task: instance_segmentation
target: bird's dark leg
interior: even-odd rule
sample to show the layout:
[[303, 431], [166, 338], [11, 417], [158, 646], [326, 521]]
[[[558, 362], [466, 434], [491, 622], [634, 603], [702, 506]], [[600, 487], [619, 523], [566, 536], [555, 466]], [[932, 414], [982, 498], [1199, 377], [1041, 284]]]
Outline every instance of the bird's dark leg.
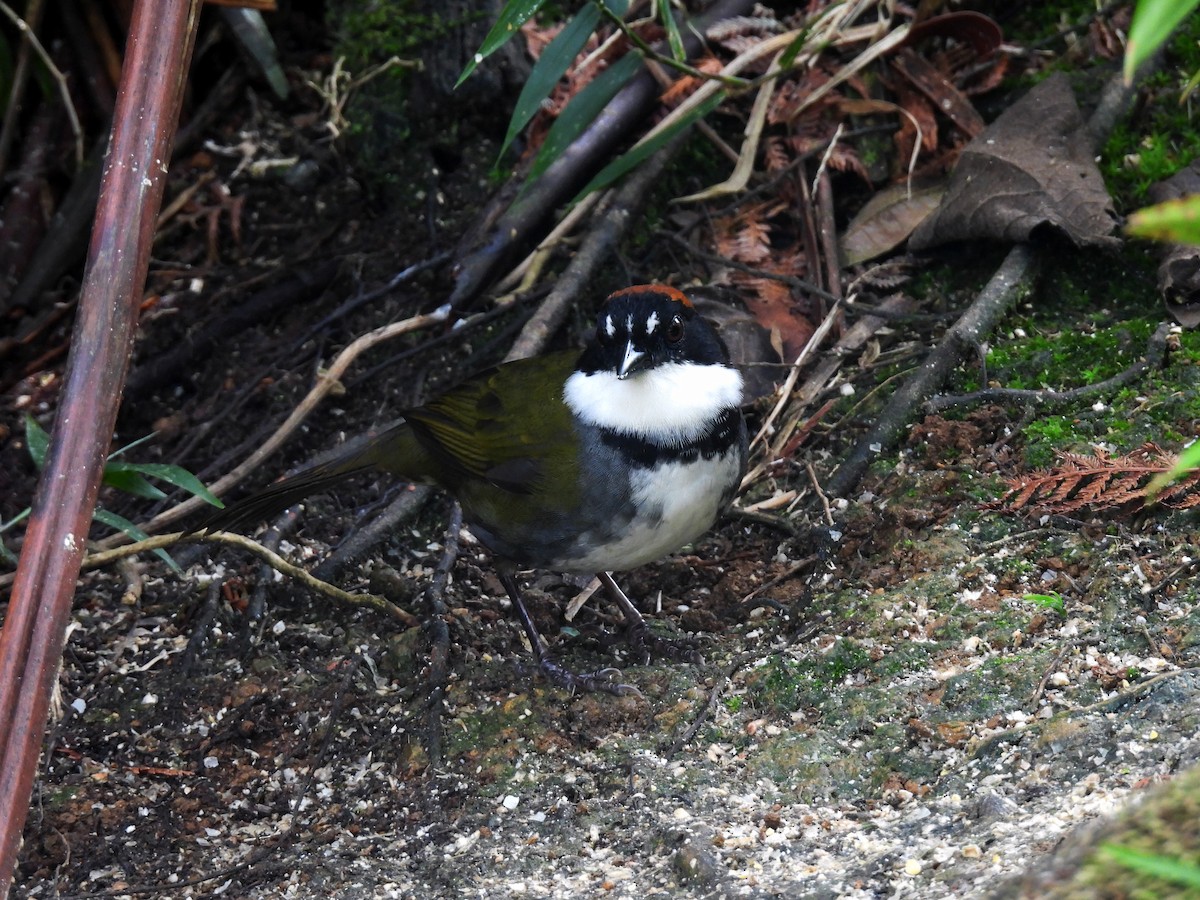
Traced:
[[541, 637], [524, 602], [517, 584], [514, 573], [503, 568], [498, 568], [497, 573], [512, 601], [529, 640], [540, 671], [547, 679], [571, 689], [593, 692], [601, 691], [623, 696], [631, 694], [641, 696], [636, 687], [618, 681], [621, 672], [614, 668], [606, 668], [587, 673], [575, 673], [560, 664], [543, 645]]
[[697, 663], [703, 662], [703, 658], [694, 647], [681, 646], [670, 640], [656, 636], [650, 630], [643, 616], [617, 584], [609, 572], [599, 572], [598, 577], [626, 619], [627, 627], [627, 639], [631, 647], [642, 654], [643, 664], [648, 663], [652, 655], [688, 662]]

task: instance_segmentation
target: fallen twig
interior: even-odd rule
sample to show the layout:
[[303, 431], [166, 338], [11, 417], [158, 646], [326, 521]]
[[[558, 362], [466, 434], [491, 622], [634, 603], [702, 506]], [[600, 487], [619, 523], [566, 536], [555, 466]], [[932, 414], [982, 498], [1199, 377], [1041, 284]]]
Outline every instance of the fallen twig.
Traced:
[[795, 563], [783, 572], [773, 577], [740, 599], [739, 604], [746, 604], [760, 595], [797, 575], [818, 559], [817, 555], [811, 555]]
[[[284, 443], [291, 434], [329, 393], [339, 384], [342, 376], [356, 358], [368, 349], [406, 333], [443, 323], [448, 319], [450, 310], [447, 304], [430, 313], [416, 316], [378, 328], [356, 339], [343, 349], [327, 370], [320, 374], [316, 384], [275, 432], [243, 462], [208, 488], [219, 497], [236, 485]], [[162, 512], [140, 527], [147, 532], [154, 532], [204, 506], [205, 501], [198, 497], [193, 497]], [[101, 546], [110, 547], [117, 546], [127, 539], [122, 533], [101, 541]]]
[[[261, 626], [265, 616], [267, 587], [270, 581], [265, 568], [270, 564], [264, 563], [258, 581], [251, 593], [243, 619], [240, 639], [245, 653], [260, 636], [255, 634], [256, 626], [261, 635]], [[295, 507], [282, 513], [273, 525], [258, 537], [259, 542], [273, 552], [277, 552], [284, 536], [295, 528], [298, 520], [298, 513]]]
[[[30, 26], [9, 7], [7, 3], [0, 2], [0, 10], [22, 33], [56, 84], [74, 136], [76, 169], [82, 166], [84, 154], [82, 129], [75, 108], [66, 76], [57, 66]], [[20, 108], [20, 102], [13, 104]]]
[[179, 670], [183, 679], [188, 677], [199, 656], [218, 611], [222, 585], [220, 581], [214, 579], [207, 587], [204, 603], [198, 616], [191, 624], [191, 634], [179, 664]]
[[1034, 389], [987, 388], [961, 395], [941, 395], [933, 397], [925, 403], [925, 411], [936, 412], [945, 409], [992, 402], [1022, 402], [1047, 405], [1074, 401], [1096, 394], [1108, 392], [1138, 378], [1148, 371], [1162, 366], [1171, 324], [1163, 321], [1155, 330], [1149, 340], [1144, 358], [1118, 374], [1099, 382], [1066, 390]]
[[[832, 496], [845, 496], [859, 481], [872, 460], [887, 448], [894, 446], [912, 418], [913, 410], [942, 384], [965, 351], [978, 345], [995, 326], [1020, 295], [1022, 285], [1030, 279], [1037, 266], [1033, 252], [1029, 245], [1017, 245], [1011, 250], [995, 274], [973, 304], [950, 330], [913, 376], [894, 394], [870, 431], [856, 445], [829, 480], [825, 490]], [[1127, 109], [1135, 94], [1134, 88], [1125, 85], [1119, 73], [1110, 80], [1102, 94], [1101, 102], [1086, 125], [1094, 147], [1101, 146], [1114, 126], [1118, 117]], [[1153, 66], [1149, 62], [1138, 74], [1142, 78]]]
[[704, 707], [683, 733], [662, 752], [663, 759], [669, 760], [674, 756], [690, 741], [694, 738], [704, 723], [710, 718], [717, 707], [723, 691], [729, 682], [733, 674], [747, 662], [751, 654], [744, 653], [739, 655], [736, 661], [725, 669], [710, 691], [708, 698]]
[[1054, 659], [1045, 670], [1043, 676], [1027, 702], [1027, 707], [1036, 712], [1038, 703], [1043, 695], [1048, 682], [1068, 652], [1076, 646], [1078, 639], [1073, 639], [1066, 642], [1058, 651]]
[[332, 580], [344, 566], [363, 555], [372, 547], [389, 534], [395, 533], [402, 523], [416, 516], [433, 491], [431, 487], [424, 485], [409, 485], [404, 487], [403, 492], [390, 503], [364, 527], [354, 529], [331, 554], [319, 563], [313, 570], [314, 576], [327, 580]]
[[845, 497], [859, 481], [872, 461], [886, 448], [894, 446], [906, 429], [915, 407], [944, 381], [964, 353], [977, 345], [1018, 299], [1036, 267], [1032, 248], [1023, 244], [1014, 247], [974, 303], [955, 324], [912, 377], [894, 393], [870, 430], [862, 437], [840, 465], [826, 485], [826, 493], [834, 497]]
[[[772, 433], [775, 421], [788, 403], [802, 367], [809, 357], [822, 343], [836, 321], [840, 307], [840, 300], [836, 302], [819, 326], [810, 337], [791, 367], [787, 378], [778, 392], [779, 398], [750, 444], [751, 449], [765, 441], [766, 437]], [[743, 481], [743, 486], [751, 483], [749, 474]]]
[[429, 610], [427, 624], [430, 640], [429, 695], [426, 722], [426, 750], [431, 766], [436, 768], [442, 760], [442, 723], [441, 716], [449, 669], [449, 628], [447, 622], [448, 610], [443, 598], [448, 583], [449, 573], [457, 557], [459, 537], [463, 524], [461, 505], [454, 501], [443, 543], [443, 551], [425, 595]]
[[402, 622], [407, 627], [414, 627], [420, 624], [420, 619], [382, 597], [370, 594], [353, 594], [317, 578], [302, 568], [291, 563], [254, 540], [235, 533], [219, 531], [201, 535], [178, 532], [154, 536], [138, 542], [90, 554], [82, 561], [81, 570], [97, 568], [129, 555], [196, 541], [211, 541], [237, 546], [258, 556], [282, 574], [295, 579], [311, 589], [340, 603], [369, 608]]
[[[1075, 721], [1083, 721], [1085, 716], [1118, 710], [1159, 685], [1174, 678], [1200, 673], [1200, 667], [1185, 667], [1153, 676], [1132, 686], [1127, 690], [1113, 693], [1090, 705], [1078, 707], [1067, 707], [1064, 711], [1069, 712]], [[969, 759], [987, 759], [996, 747], [1004, 743], [1026, 741], [1032, 734], [1036, 734], [1060, 720], [1057, 716], [1051, 719], [1033, 719], [1020, 725], [989, 736], [970, 748]]]

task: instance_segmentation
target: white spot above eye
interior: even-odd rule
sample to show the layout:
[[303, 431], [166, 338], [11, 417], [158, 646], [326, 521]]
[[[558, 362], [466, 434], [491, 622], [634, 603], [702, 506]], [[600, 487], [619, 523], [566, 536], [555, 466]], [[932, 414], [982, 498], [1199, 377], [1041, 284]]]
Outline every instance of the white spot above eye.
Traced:
[[646, 329], [647, 335], [652, 335], [659, 323], [659, 319], [656, 311], [652, 311], [646, 322]]
[[615, 334], [615, 324], [611, 315], [605, 316], [605, 331], [608, 337], [612, 338]]

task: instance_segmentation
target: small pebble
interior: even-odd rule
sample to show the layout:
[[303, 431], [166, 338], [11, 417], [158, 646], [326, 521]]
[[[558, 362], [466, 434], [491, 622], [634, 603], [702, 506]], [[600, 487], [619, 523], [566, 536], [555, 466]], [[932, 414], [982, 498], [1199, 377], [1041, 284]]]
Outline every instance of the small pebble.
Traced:
[[714, 854], [696, 842], [689, 840], [676, 853], [673, 860], [673, 867], [681, 881], [690, 884], [710, 885], [716, 882], [720, 874], [720, 865]]

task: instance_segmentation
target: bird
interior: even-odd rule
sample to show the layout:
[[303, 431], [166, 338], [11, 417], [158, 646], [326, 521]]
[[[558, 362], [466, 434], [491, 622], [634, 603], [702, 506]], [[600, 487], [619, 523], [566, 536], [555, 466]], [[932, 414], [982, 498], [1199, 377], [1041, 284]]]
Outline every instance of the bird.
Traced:
[[471, 377], [425, 404], [407, 411], [400, 422], [328, 461], [300, 471], [208, 517], [195, 531], [232, 530], [256, 523], [362, 472], [382, 472], [401, 480], [438, 486], [460, 502], [465, 525], [492, 555], [496, 570], [527, 636], [539, 670], [550, 681], [568, 688], [625, 695], [641, 693], [613, 668], [575, 673], [544, 645], [516, 582], [519, 569], [536, 569], [599, 577], [625, 618], [628, 640], [648, 659], [651, 650], [677, 656], [670, 642], [652, 636], [641, 614], [611, 577], [667, 556], [706, 533], [734, 497], [746, 468], [747, 432], [742, 412], [743, 380], [718, 333], [680, 289], [650, 283], [615, 291], [601, 306], [593, 335], [583, 348], [504, 363]]

